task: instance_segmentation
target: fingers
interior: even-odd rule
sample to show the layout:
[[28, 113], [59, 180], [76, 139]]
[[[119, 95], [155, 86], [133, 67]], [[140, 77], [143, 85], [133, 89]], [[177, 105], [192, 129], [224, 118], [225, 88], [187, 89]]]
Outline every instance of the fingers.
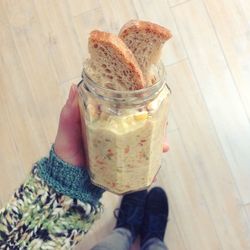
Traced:
[[84, 153], [82, 141], [81, 125], [80, 120], [80, 112], [78, 104], [78, 91], [76, 85], [72, 85], [69, 92], [68, 98], [64, 106], [61, 111], [59, 124], [55, 141], [55, 150], [56, 154], [64, 160], [74, 165], [81, 166], [85, 163], [84, 157]]
[[167, 142], [164, 142], [163, 147], [163, 151], [164, 153], [168, 152], [170, 148]]
[[155, 176], [154, 175], [153, 183], [155, 183], [157, 181], [157, 177]]
[[78, 96], [77, 87], [76, 85], [72, 85], [69, 92], [68, 98], [61, 112], [60, 119], [60, 125], [61, 123], [66, 125], [67, 124], [72, 125], [70, 124], [75, 123], [79, 121], [80, 119], [80, 114], [78, 104]]
[[70, 105], [74, 104], [75, 98], [77, 94], [77, 86], [74, 84], [73, 84], [70, 89], [68, 97], [66, 104], [66, 105]]

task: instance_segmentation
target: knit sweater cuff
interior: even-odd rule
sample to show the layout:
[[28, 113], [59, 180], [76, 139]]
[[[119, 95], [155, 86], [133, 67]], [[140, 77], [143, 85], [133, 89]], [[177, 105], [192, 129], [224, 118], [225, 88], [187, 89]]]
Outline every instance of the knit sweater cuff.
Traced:
[[72, 198], [75, 198], [83, 202], [87, 202], [96, 205], [103, 194], [104, 190], [92, 184], [88, 173], [87, 169], [74, 166], [64, 161], [57, 156], [54, 150], [54, 145], [51, 147], [49, 159], [45, 158], [38, 163], [39, 167], [38, 172], [39, 177], [43, 179], [48, 185], [53, 187], [56, 191]]

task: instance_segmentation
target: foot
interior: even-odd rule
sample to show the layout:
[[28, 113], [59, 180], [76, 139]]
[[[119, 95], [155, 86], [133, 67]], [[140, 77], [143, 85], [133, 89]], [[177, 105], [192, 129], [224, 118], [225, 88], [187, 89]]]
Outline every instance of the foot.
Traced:
[[142, 245], [148, 240], [151, 238], [157, 238], [163, 241], [166, 228], [167, 224], [169, 209], [167, 196], [164, 190], [158, 187], [154, 187], [156, 188], [151, 189], [147, 196], [146, 201], [144, 213], [144, 217], [142, 226], [141, 231], [141, 245]]
[[135, 239], [139, 233], [143, 221], [144, 213], [144, 207], [146, 199], [147, 193], [146, 189], [145, 191], [141, 191], [128, 194], [124, 196], [121, 202], [119, 213], [117, 220], [117, 223], [115, 228], [122, 228], [120, 227], [130, 230], [133, 240], [135, 240]]

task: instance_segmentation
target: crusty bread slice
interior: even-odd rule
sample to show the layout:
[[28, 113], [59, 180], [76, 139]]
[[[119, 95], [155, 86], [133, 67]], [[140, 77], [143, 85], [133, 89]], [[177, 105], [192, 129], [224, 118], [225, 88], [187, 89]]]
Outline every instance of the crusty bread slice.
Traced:
[[116, 35], [109, 33], [95, 30], [90, 33], [89, 42], [89, 48], [90, 58], [85, 66], [85, 71], [91, 79], [101, 85], [111, 89], [118, 90], [134, 90], [144, 88], [145, 82], [143, 75], [137, 62], [134, 56], [131, 51], [127, 48], [126, 44]]
[[147, 85], [151, 85], [154, 78], [152, 76], [152, 65], [156, 64], [159, 60], [162, 48], [164, 44], [167, 40], [171, 38], [171, 32], [167, 29], [157, 24], [145, 21], [135, 20], [131, 20], [122, 27], [120, 31], [119, 36], [126, 44], [133, 53], [141, 69], [145, 79], [147, 81]]

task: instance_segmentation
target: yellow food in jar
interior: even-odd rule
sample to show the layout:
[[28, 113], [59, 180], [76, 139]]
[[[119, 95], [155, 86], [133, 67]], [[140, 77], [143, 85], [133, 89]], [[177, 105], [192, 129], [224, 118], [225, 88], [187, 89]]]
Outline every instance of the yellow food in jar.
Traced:
[[144, 112], [146, 113], [138, 114], [134, 115], [135, 120], [139, 121], [143, 121], [148, 119], [148, 113]]

